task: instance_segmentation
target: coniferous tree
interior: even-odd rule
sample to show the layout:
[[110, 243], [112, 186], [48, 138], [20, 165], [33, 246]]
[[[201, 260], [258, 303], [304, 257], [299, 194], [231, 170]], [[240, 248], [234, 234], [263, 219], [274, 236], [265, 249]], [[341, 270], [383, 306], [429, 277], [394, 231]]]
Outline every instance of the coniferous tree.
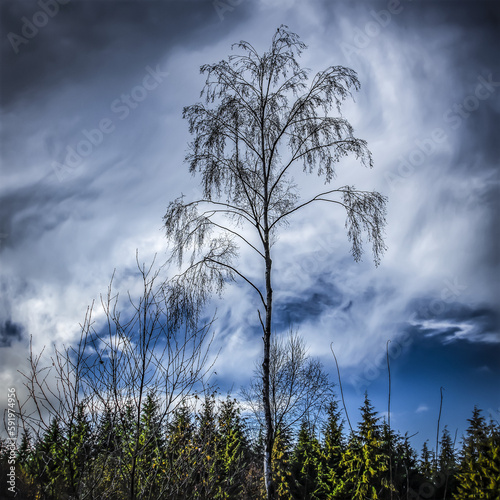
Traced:
[[122, 483], [120, 470], [123, 462], [123, 451], [119, 428], [119, 422], [117, 413], [107, 406], [97, 421], [97, 428], [95, 432], [95, 443], [93, 447], [91, 474], [89, 478], [89, 489], [94, 492], [92, 496], [98, 497], [119, 498], [119, 492], [122, 491]]
[[219, 439], [217, 445], [217, 457], [220, 462], [219, 475], [218, 479], [219, 489], [215, 498], [228, 499], [237, 499], [241, 498], [249, 453], [249, 449], [244, 422], [241, 416], [236, 400], [229, 397], [221, 403], [218, 413], [218, 429]]
[[457, 490], [454, 496], [454, 500], [470, 500], [478, 498], [487, 500], [500, 499], [500, 428], [498, 424], [492, 422], [486, 428], [484, 419], [480, 414], [480, 410], [474, 408], [473, 417], [469, 419], [470, 425], [463, 443], [461, 466], [457, 478]]
[[443, 430], [440, 442], [440, 450], [438, 460], [438, 469], [435, 484], [437, 488], [437, 495], [444, 500], [450, 498], [455, 486], [454, 476], [457, 470], [457, 465], [453, 441], [446, 425]]
[[386, 473], [388, 469], [388, 459], [383, 450], [383, 444], [381, 428], [375, 411], [368, 398], [366, 393], [364, 404], [361, 408], [362, 419], [358, 426], [357, 432], [353, 434], [343, 455], [341, 465], [345, 469], [341, 486], [336, 490], [341, 497], [346, 495], [353, 500], [380, 499], [385, 492], [389, 491], [390, 487], [386, 478]]
[[[39, 485], [36, 479], [35, 454], [32, 437], [30, 431], [25, 429], [21, 436], [21, 441], [17, 449], [15, 465], [16, 470], [15, 495], [8, 488], [10, 487], [9, 483], [5, 484], [5, 479], [10, 469], [7, 458], [2, 444], [4, 440], [0, 440], [0, 463], [3, 462], [0, 467], [2, 474], [2, 481], [0, 481], [0, 498], [9, 498], [14, 497], [24, 499], [36, 498], [40, 494]], [[8, 455], [10, 458], [10, 450]]]
[[206, 395], [202, 405], [201, 410], [196, 416], [197, 423], [194, 438], [194, 446], [196, 465], [196, 492], [203, 498], [215, 498], [218, 490], [218, 482], [220, 478], [220, 471], [222, 466], [217, 453], [219, 434], [217, 427], [217, 412], [215, 394]]
[[195, 498], [195, 493], [198, 487], [197, 474], [201, 466], [197, 461], [201, 454], [201, 450], [197, 449], [195, 437], [195, 429], [191, 419], [191, 413], [188, 407], [184, 404], [177, 408], [173, 415], [172, 421], [168, 424], [167, 429], [166, 461], [165, 465], [168, 483], [167, 498], [174, 500], [179, 500], [187, 498]]
[[[33, 469], [34, 453], [31, 434], [28, 430], [24, 430], [21, 438], [21, 442], [17, 451], [16, 467], [17, 471], [17, 477], [18, 497], [34, 498], [36, 496], [37, 486], [35, 479], [35, 474]], [[0, 494], [7, 496], [7, 491], [2, 491], [0, 488]]]
[[19, 464], [23, 464], [29, 461], [30, 457], [32, 456], [31, 435], [29, 430], [24, 430], [21, 437], [21, 442], [17, 451], [17, 461]]
[[[415, 499], [438, 500], [498, 500], [500, 496], [500, 426], [495, 421], [487, 425], [476, 407], [462, 442], [461, 462], [457, 465], [453, 441], [446, 426], [443, 430], [437, 462], [425, 441], [419, 462], [407, 436], [389, 431], [388, 425], [380, 425], [374, 409], [366, 395], [360, 423], [345, 446], [338, 404], [333, 401], [328, 408], [328, 417], [322, 428], [323, 439], [321, 445], [310, 423], [303, 421], [294, 446], [290, 434], [280, 431], [273, 450], [273, 465], [277, 497], [283, 499], [348, 500], [404, 500]], [[264, 439], [249, 440], [246, 423], [235, 399], [228, 398], [217, 405], [215, 394], [207, 396], [194, 422], [191, 411], [185, 404], [175, 411], [166, 429], [162, 427], [158, 398], [150, 391], [142, 406], [140, 445], [136, 463], [138, 471], [136, 497], [142, 500], [179, 499], [262, 499], [265, 494], [258, 448]], [[92, 426], [83, 407], [79, 408], [71, 427], [62, 426], [53, 418], [49, 428], [35, 439], [25, 432], [17, 449], [17, 475], [16, 486], [19, 498], [37, 498], [41, 500], [64, 500], [84, 498], [115, 500], [125, 500], [131, 497], [126, 473], [130, 469], [134, 406], [127, 405], [116, 411], [106, 409]], [[0, 440], [0, 465], [5, 466], [8, 449]], [[388, 456], [392, 452], [393, 468], [391, 492], [388, 473]], [[8, 494], [0, 488], [0, 496]]]
[[410, 444], [410, 440], [407, 434], [403, 437], [397, 435], [397, 441], [394, 453], [393, 464], [393, 484], [395, 489], [403, 499], [409, 498], [411, 491], [418, 487], [420, 483], [418, 476], [417, 459], [417, 454]]
[[5, 497], [12, 496], [12, 492], [8, 490], [11, 487], [7, 480], [8, 476], [7, 475], [10, 471], [9, 458], [10, 450], [9, 448], [10, 444], [9, 440], [5, 439], [4, 437], [0, 436], [0, 472], [2, 480], [0, 482], [0, 492], [1, 498]]
[[38, 485], [41, 498], [48, 500], [57, 499], [58, 495], [66, 491], [64, 480], [63, 457], [63, 445], [64, 439], [58, 421], [53, 419], [49, 428], [42, 438], [37, 442], [34, 456], [33, 471]]
[[145, 402], [142, 409], [139, 441], [138, 442], [139, 446], [137, 452], [137, 494], [139, 498], [147, 498], [154, 497], [154, 492], [161, 489], [162, 473], [163, 464], [165, 460], [164, 452], [165, 442], [163, 435], [163, 427], [161, 421], [160, 408], [157, 396], [152, 392], [148, 392]]
[[466, 431], [466, 434], [462, 442], [462, 449], [460, 453], [460, 462], [461, 468], [465, 467], [470, 462], [477, 462], [480, 454], [484, 451], [487, 444], [487, 425], [485, 420], [481, 413], [481, 410], [474, 406], [472, 417], [466, 420], [469, 422], [469, 426]]
[[290, 486], [290, 468], [291, 446], [291, 438], [287, 430], [285, 429], [278, 428], [272, 451], [273, 482], [276, 487], [276, 497], [279, 499], [291, 499]]
[[435, 460], [435, 456], [434, 451], [429, 449], [427, 439], [423, 444], [419, 459], [417, 465], [417, 471], [413, 482], [412, 493], [414, 493], [414, 497], [418, 499], [419, 497], [431, 499], [435, 498], [435, 489], [434, 482], [436, 477]]
[[341, 420], [341, 412], [338, 407], [338, 401], [332, 400], [329, 404], [326, 411], [327, 419], [322, 429], [323, 433], [322, 452], [323, 460], [320, 466], [319, 480], [320, 482], [320, 492], [323, 498], [331, 498], [339, 484], [343, 473], [341, 466], [342, 456], [345, 450], [345, 444], [343, 434], [343, 420]]
[[439, 471], [445, 474], [449, 475], [453, 473], [456, 468], [456, 460], [454, 448], [451, 436], [446, 425], [443, 430], [442, 437], [440, 441], [440, 452], [438, 462]]
[[78, 499], [83, 492], [83, 482], [86, 481], [89, 471], [92, 448], [92, 439], [90, 426], [85, 413], [85, 408], [82, 402], [76, 408], [76, 415], [70, 421], [66, 428], [64, 444], [63, 448], [65, 465], [64, 470], [65, 481], [69, 488], [71, 496]]
[[322, 455], [319, 443], [309, 422], [304, 420], [301, 425], [297, 442], [290, 460], [290, 488], [293, 498], [310, 499], [320, 499], [320, 478]]
[[136, 410], [130, 401], [124, 407], [119, 409], [118, 435], [121, 449], [118, 463], [119, 483], [125, 499], [132, 486], [131, 482], [133, 473], [133, 466], [136, 459], [136, 435], [137, 429], [135, 421], [137, 417]]
[[423, 444], [419, 466], [419, 471], [427, 480], [431, 479], [434, 473], [434, 452], [428, 449], [427, 442], [426, 440]]
[[252, 436], [251, 438], [249, 448], [250, 464], [247, 471], [245, 486], [245, 498], [253, 499], [252, 498], [264, 499], [265, 495], [265, 487], [263, 479], [263, 469], [262, 456], [264, 452], [265, 442], [264, 428], [258, 421], [254, 420], [254, 423], [249, 425], [258, 425], [257, 429], [253, 429], [253, 432], [248, 434]]
[[400, 483], [398, 476], [398, 474], [403, 475], [402, 469], [404, 466], [402, 463], [402, 457], [399, 455], [401, 442], [401, 436], [394, 431], [389, 425], [388, 421], [384, 417], [384, 421], [381, 427], [381, 434], [382, 446], [381, 451], [387, 459], [387, 465], [388, 469], [384, 475], [384, 477], [388, 484], [396, 485]]

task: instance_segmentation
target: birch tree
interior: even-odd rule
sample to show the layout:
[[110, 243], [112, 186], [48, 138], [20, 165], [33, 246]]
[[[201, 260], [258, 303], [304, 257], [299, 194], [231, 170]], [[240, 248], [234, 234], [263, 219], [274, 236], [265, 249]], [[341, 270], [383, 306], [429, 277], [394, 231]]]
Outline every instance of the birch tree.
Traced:
[[[343, 66], [331, 66], [309, 79], [309, 71], [296, 62], [306, 45], [284, 25], [274, 33], [269, 50], [261, 54], [248, 42], [242, 41], [232, 46], [237, 51], [226, 60], [201, 66], [201, 73], [207, 76], [201, 95], [203, 101], [184, 108], [183, 115], [193, 136], [186, 159], [190, 172], [201, 177], [202, 196], [197, 200], [189, 201], [181, 197], [170, 203], [164, 218], [166, 234], [171, 246], [172, 258], [180, 268], [170, 292], [181, 307], [200, 313], [214, 292], [221, 293], [228, 282], [239, 279], [254, 290], [258, 303], [257, 316], [263, 332], [262, 379], [266, 434], [264, 458], [264, 469], [267, 499], [274, 496], [271, 466], [271, 453], [275, 436], [271, 411], [269, 386], [271, 337], [273, 321], [273, 260], [281, 258], [275, 251], [276, 238], [295, 213], [312, 204], [335, 204], [346, 210], [346, 229], [354, 259], [358, 262], [363, 254], [363, 234], [372, 246], [374, 261], [377, 266], [385, 249], [383, 239], [386, 199], [381, 193], [357, 190], [351, 185], [332, 187], [337, 164], [350, 154], [367, 167], [372, 167], [372, 157], [365, 141], [355, 137], [353, 127], [340, 113], [342, 102], [361, 87], [356, 72]], [[315, 173], [324, 180], [325, 187], [309, 199], [302, 199], [291, 175], [297, 165], [306, 174]], [[258, 279], [248, 275], [237, 261], [239, 246], [246, 246], [260, 260], [262, 273]]]

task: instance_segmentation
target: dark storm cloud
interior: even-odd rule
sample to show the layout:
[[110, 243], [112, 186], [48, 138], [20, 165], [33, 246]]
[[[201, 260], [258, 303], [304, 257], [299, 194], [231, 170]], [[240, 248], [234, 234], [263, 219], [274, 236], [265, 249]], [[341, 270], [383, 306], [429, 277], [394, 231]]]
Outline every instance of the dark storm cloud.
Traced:
[[[26, 18], [29, 22], [41, 9], [37, 2], [21, 2], [9, 0], [1, 3], [2, 64], [10, 70], [2, 72], [2, 105], [6, 106], [24, 97], [33, 100], [40, 92], [55, 88], [62, 83], [79, 84], [89, 74], [114, 72], [118, 75], [124, 75], [136, 60], [147, 54], [147, 61], [160, 59], [161, 55], [180, 44], [185, 49], [211, 40], [227, 31], [229, 23], [222, 23], [219, 30], [206, 30], [207, 26], [217, 25], [220, 21], [212, 2], [208, 0], [156, 1], [140, 2], [124, 1], [91, 1], [75, 0], [60, 7], [58, 13], [48, 20], [47, 24], [39, 28], [36, 35], [22, 43], [8, 34], [21, 35]], [[241, 19], [241, 15], [232, 19], [231, 27]], [[244, 4], [238, 10], [246, 9]]]
[[[0, 99], [5, 115], [1, 141], [5, 172], [17, 173], [25, 185], [0, 193], [0, 251], [8, 246], [13, 247], [28, 239], [35, 241], [43, 234], [75, 215], [75, 201], [88, 204], [95, 202], [104, 185], [81, 187], [82, 179], [64, 175], [64, 187], [56, 182], [53, 169], [40, 152], [63, 165], [67, 154], [67, 146], [75, 147], [83, 137], [80, 130], [94, 128], [102, 117], [108, 116], [111, 101], [140, 81], [136, 73], [140, 67], [143, 74], [148, 63], [153, 65], [176, 47], [189, 48], [211, 42], [241, 21], [245, 6], [239, 6], [240, 17], [233, 17], [230, 23], [221, 23], [211, 0], [189, 1], [141, 2], [140, 9], [136, 2], [123, 1], [103, 2], [74, 1], [59, 5], [55, 14], [25, 43], [17, 44], [13, 34], [22, 36], [23, 26], [32, 21], [37, 12], [44, 12], [39, 2], [21, 2], [17, 1], [1, 2], [2, 65], [9, 71], [2, 71]], [[34, 135], [39, 131], [43, 134], [39, 150], [28, 158], [29, 164], [18, 160], [20, 149], [25, 147], [26, 132]], [[49, 97], [54, 99], [69, 91], [69, 102], [58, 109], [43, 106]], [[113, 166], [111, 162], [105, 167], [100, 165], [93, 171], [82, 171], [95, 181], [102, 171]], [[21, 112], [33, 119], [36, 126], [18, 118]], [[30, 174], [46, 172], [46, 176], [30, 182]], [[134, 152], [122, 152], [121, 156], [130, 158]], [[32, 167], [32, 172], [27, 173], [27, 166]], [[43, 125], [43, 130], [37, 129], [37, 125]], [[199, 68], [193, 68], [194, 75]]]
[[298, 326], [302, 323], [309, 320], [317, 320], [326, 310], [333, 311], [343, 306], [348, 309], [351, 304], [345, 305], [343, 294], [333, 283], [323, 278], [319, 278], [313, 286], [301, 292], [300, 297], [295, 297], [291, 299], [284, 298], [276, 303], [276, 326], [283, 328]]
[[459, 340], [473, 342], [500, 343], [500, 315], [498, 311], [489, 307], [468, 305], [457, 302], [447, 303], [429, 299], [422, 299], [411, 302], [409, 309], [413, 311], [412, 320], [412, 326], [408, 328], [414, 333], [428, 337], [433, 336], [440, 338], [446, 343]]
[[[436, 106], [443, 106], [443, 123], [435, 125], [442, 126], [446, 132], [458, 135], [460, 139], [457, 143], [450, 167], [454, 171], [458, 163], [481, 170], [491, 169], [491, 162], [497, 162], [500, 155], [500, 143], [496, 138], [500, 125], [500, 68], [498, 62], [498, 32], [500, 25], [500, 10], [496, 2], [486, 1], [472, 2], [466, 1], [453, 2], [453, 9], [445, 2], [436, 2], [429, 8], [429, 2], [413, 2], [407, 6], [407, 11], [396, 22], [401, 23], [401, 27], [420, 34], [418, 39], [424, 49], [441, 49], [446, 41], [447, 33], [456, 33], [456, 50], [447, 49], [447, 66], [453, 73], [453, 85], [447, 88], [447, 99], [444, 103], [436, 102]], [[439, 85], [441, 68], [435, 66], [434, 72], [423, 76]], [[473, 161], [479, 153], [482, 161]], [[481, 99], [477, 99], [477, 93], [480, 86]]]
[[8, 236], [5, 240], [5, 247], [14, 247], [30, 241], [36, 241], [45, 233], [53, 230], [70, 218], [79, 218], [75, 205], [77, 201], [81, 203], [91, 203], [99, 196], [95, 190], [90, 189], [82, 191], [75, 182], [66, 190], [57, 189], [57, 186], [39, 183], [34, 185], [27, 186], [12, 192], [5, 193], [0, 198], [0, 219]]
[[0, 323], [0, 348], [5, 347], [10, 347], [13, 341], [22, 339], [22, 335], [23, 331], [22, 325], [17, 324], [9, 320]]
[[438, 29], [455, 29], [460, 33], [459, 37], [460, 49], [450, 52], [451, 61], [461, 81], [466, 81], [479, 71], [486, 70], [492, 71], [498, 69], [498, 28], [500, 24], [500, 11], [496, 3], [488, 0], [471, 3], [469, 0], [453, 1], [453, 7], [447, 2], [422, 1], [408, 3], [407, 16], [402, 16], [402, 25], [409, 28], [422, 29], [424, 33], [432, 32], [434, 36], [428, 37], [426, 43], [440, 48], [441, 38]]

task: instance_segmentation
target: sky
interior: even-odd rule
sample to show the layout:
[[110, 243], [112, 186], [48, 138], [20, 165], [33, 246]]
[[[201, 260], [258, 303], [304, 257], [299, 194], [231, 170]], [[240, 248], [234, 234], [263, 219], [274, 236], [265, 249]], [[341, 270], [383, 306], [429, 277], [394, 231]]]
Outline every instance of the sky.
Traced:
[[[308, 47], [299, 62], [313, 74], [333, 64], [356, 70], [362, 89], [341, 110], [373, 153], [374, 169], [366, 169], [350, 157], [337, 164], [336, 185], [354, 184], [358, 189], [376, 190], [388, 196], [386, 253], [379, 267], [373, 265], [368, 247], [361, 263], [353, 262], [344, 228], [344, 213], [329, 206], [315, 205], [300, 212], [280, 234], [274, 249], [275, 335], [285, 334], [291, 327], [304, 337], [311, 356], [318, 356], [334, 382], [338, 381], [330, 344], [337, 355], [350, 419], [356, 422], [365, 390], [382, 416], [388, 411], [387, 344], [391, 370], [391, 422], [394, 429], [413, 435], [417, 448], [427, 439], [434, 443], [440, 402], [440, 387], [444, 387], [441, 422], [460, 438], [476, 404], [495, 420], [500, 420], [499, 196], [500, 122], [500, 4], [494, 1], [216, 0], [149, 1], [95, 0], [3, 0], [1, 6], [0, 335], [0, 387], [23, 391], [21, 371], [26, 370], [30, 336], [36, 353], [46, 346], [72, 345], [78, 337], [87, 306], [105, 292], [114, 269], [121, 292], [133, 286], [136, 250], [144, 262], [169, 258], [161, 221], [169, 202], [183, 193], [188, 200], [199, 197], [198, 179], [191, 177], [184, 159], [191, 138], [181, 108], [199, 101], [204, 81], [198, 67], [227, 58], [233, 43], [246, 39], [260, 51], [266, 50], [277, 27], [285, 23]], [[236, 393], [248, 383], [262, 350], [255, 295], [242, 283], [236, 283], [210, 305], [216, 310], [214, 350], [219, 352], [213, 382]], [[303, 198], [324, 188], [321, 178], [297, 171], [295, 179]], [[252, 257], [242, 249], [239, 263], [252, 273]], [[0, 398], [2, 408], [6, 406], [7, 394]]]

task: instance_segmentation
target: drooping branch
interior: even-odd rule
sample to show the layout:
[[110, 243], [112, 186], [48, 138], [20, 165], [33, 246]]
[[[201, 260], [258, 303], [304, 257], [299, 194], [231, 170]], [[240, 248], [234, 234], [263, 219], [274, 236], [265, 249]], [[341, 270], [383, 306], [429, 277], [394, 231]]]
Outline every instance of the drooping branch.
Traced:
[[[345, 226], [347, 230], [348, 239], [352, 244], [351, 253], [356, 261], [360, 260], [363, 252], [362, 239], [363, 230], [368, 233], [368, 239], [371, 243], [375, 265], [379, 265], [381, 257], [386, 249], [383, 239], [383, 230], [385, 226], [385, 219], [387, 198], [377, 192], [358, 191], [351, 186], [344, 187], [325, 191], [294, 207], [274, 221], [272, 227], [288, 216], [306, 206], [318, 201], [338, 204], [345, 208], [347, 215]], [[342, 201], [325, 197], [338, 192], [343, 195]]]
[[356, 191], [353, 187], [348, 186], [343, 189], [343, 204], [347, 212], [347, 216], [345, 226], [347, 230], [348, 239], [352, 244], [352, 248], [351, 252], [356, 262], [360, 260], [363, 252], [362, 232], [366, 232], [368, 236], [368, 241], [372, 243], [372, 251], [375, 265], [378, 266], [381, 258], [386, 249], [384, 241], [384, 233], [387, 198], [377, 192]]

